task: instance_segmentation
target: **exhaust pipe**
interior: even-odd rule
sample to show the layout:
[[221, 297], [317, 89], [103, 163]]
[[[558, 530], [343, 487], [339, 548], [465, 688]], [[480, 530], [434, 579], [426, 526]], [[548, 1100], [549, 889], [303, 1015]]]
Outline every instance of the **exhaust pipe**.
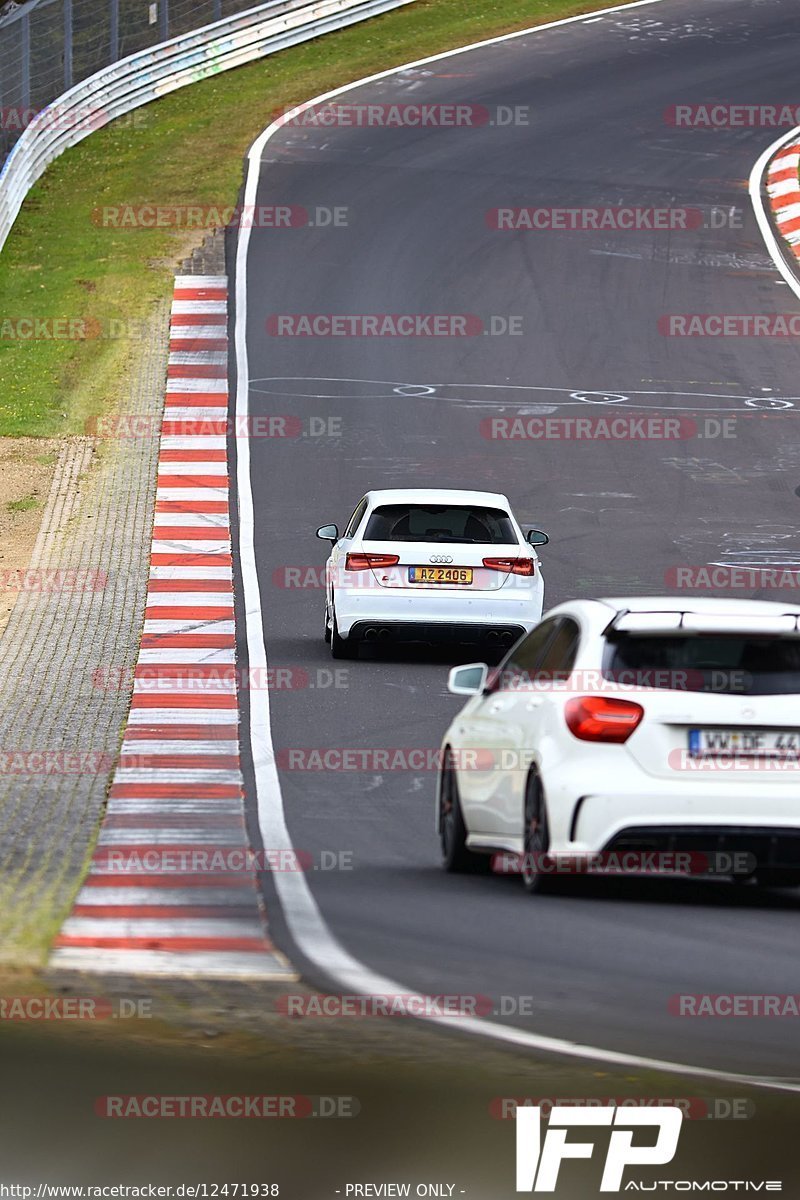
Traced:
[[495, 631], [490, 631], [487, 639], [489, 642], [496, 643], [499, 639], [499, 634]]
[[384, 628], [379, 631], [378, 637], [382, 641], [387, 641], [391, 638], [391, 633], [388, 628]]
[[375, 640], [378, 635], [378, 631], [374, 628], [371, 627], [366, 630], [364, 636], [365, 640], [368, 641]]

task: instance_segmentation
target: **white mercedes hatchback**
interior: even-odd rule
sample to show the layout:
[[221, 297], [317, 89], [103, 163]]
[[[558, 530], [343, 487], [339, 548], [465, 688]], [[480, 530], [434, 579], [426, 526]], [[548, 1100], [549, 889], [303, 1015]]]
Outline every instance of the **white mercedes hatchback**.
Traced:
[[541, 618], [544, 590], [540, 561], [534, 548], [550, 541], [539, 529], [523, 533], [504, 494], [444, 489], [371, 490], [358, 504], [341, 536], [336, 525], [322, 526], [316, 535], [333, 546], [326, 568], [325, 638], [335, 659], [357, 656], [361, 642], [389, 643], [398, 641], [475, 643], [507, 648], [521, 635], [532, 629]]
[[515, 863], [529, 891], [544, 890], [556, 874], [597, 869], [603, 873], [714, 874], [776, 885], [800, 885], [800, 607], [769, 602], [641, 597], [576, 601], [553, 608], [533, 631], [521, 639], [493, 672], [483, 663], [455, 668], [450, 674], [450, 692], [471, 697], [444, 735], [436, 803], [436, 824], [447, 870], [467, 870], [486, 864], [486, 856], [500, 851], [500, 861]]

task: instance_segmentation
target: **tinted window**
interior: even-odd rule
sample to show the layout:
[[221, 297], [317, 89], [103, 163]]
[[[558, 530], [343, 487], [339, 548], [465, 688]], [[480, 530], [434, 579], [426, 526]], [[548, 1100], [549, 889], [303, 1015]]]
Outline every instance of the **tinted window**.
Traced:
[[567, 675], [572, 671], [577, 653], [579, 638], [579, 628], [576, 622], [569, 618], [564, 618], [561, 623], [554, 637], [547, 647], [543, 658], [536, 668], [538, 673], [557, 675]]
[[560, 622], [560, 618], [553, 618], [543, 622], [534, 628], [512, 651], [506, 660], [499, 667], [493, 681], [493, 687], [503, 690], [515, 690], [521, 688], [527, 680], [531, 678], [539, 665], [544, 653]]
[[607, 645], [602, 675], [625, 686], [645, 686], [687, 691], [748, 695], [800, 693], [800, 640], [762, 636], [730, 635], [702, 635], [696, 636], [626, 637]]
[[474, 506], [449, 506], [397, 504], [377, 507], [370, 516], [364, 536], [365, 540], [386, 541], [421, 541], [455, 543], [502, 544], [518, 543], [509, 515], [501, 510]]
[[353, 536], [362, 519], [367, 506], [367, 499], [365, 498], [360, 501], [353, 514], [342, 537], [349, 538]]

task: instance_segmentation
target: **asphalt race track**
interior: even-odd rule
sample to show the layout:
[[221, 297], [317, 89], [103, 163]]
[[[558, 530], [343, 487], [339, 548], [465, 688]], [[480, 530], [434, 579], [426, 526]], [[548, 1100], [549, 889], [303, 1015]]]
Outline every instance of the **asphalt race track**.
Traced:
[[[333, 663], [322, 639], [323, 591], [313, 585], [327, 554], [313, 531], [330, 520], [342, 526], [369, 487], [433, 485], [505, 491], [520, 519], [549, 531], [553, 543], [542, 552], [549, 607], [569, 597], [663, 591], [675, 567], [710, 563], [799, 564], [800, 370], [792, 338], [663, 336], [658, 319], [671, 314], [797, 313], [797, 302], [768, 256], [751, 211], [745, 182], [755, 161], [781, 130], [746, 126], [714, 130], [676, 127], [664, 114], [678, 104], [787, 102], [796, 96], [800, 37], [796, 0], [666, 0], [660, 3], [515, 38], [388, 77], [348, 93], [341, 103], [468, 103], [507, 115], [521, 107], [529, 119], [458, 128], [284, 127], [265, 146], [257, 204], [347, 209], [347, 225], [252, 230], [246, 276], [251, 412], [300, 418], [303, 435], [251, 439], [257, 561], [270, 666], [294, 669], [293, 687], [276, 686], [272, 696], [273, 734], [287, 819], [297, 849], [350, 853], [353, 870], [314, 871], [309, 884], [331, 929], [353, 956], [418, 991], [533, 997], [532, 1011], [496, 1017], [556, 1038], [732, 1071], [799, 1076], [797, 1042], [792, 1020], [684, 1020], [669, 1014], [674, 993], [792, 993], [795, 989], [800, 896], [717, 883], [595, 883], [551, 897], [527, 898], [516, 877], [454, 878], [440, 871], [433, 822], [433, 770], [287, 770], [289, 748], [435, 748], [459, 702], [444, 690], [451, 654], [368, 653], [357, 663]], [[284, 314], [435, 314], [521, 319], [522, 335], [405, 338], [277, 336], [269, 319]], [[518, 415], [600, 416], [682, 415], [697, 433], [678, 440], [502, 440], [485, 437], [489, 418]], [[490, 209], [519, 206], [581, 207], [700, 208], [704, 225], [684, 230], [499, 231], [486, 222]], [[266, 880], [278, 943], [303, 967]], [[760, 597], [796, 600], [791, 592], [770, 591]]]

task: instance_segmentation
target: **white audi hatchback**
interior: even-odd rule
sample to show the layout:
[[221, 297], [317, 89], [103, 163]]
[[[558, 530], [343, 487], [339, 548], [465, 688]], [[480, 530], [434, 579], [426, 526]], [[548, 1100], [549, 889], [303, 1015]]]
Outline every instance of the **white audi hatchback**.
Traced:
[[523, 533], [504, 494], [444, 489], [371, 490], [358, 504], [341, 536], [336, 525], [321, 526], [316, 535], [333, 546], [326, 568], [325, 638], [335, 659], [357, 656], [361, 642], [389, 643], [399, 641], [477, 643], [507, 648], [521, 635], [533, 628], [541, 618], [544, 590], [540, 561], [534, 548], [550, 541], [539, 529]]
[[661, 597], [572, 601], [551, 610], [493, 672], [483, 663], [455, 668], [450, 674], [449, 691], [470, 698], [444, 735], [435, 816], [446, 868], [465, 871], [486, 863], [486, 856], [499, 851], [516, 864], [529, 891], [543, 890], [556, 874], [581, 868], [617, 871], [730, 875], [772, 885], [800, 885], [800, 607], [769, 602]]

